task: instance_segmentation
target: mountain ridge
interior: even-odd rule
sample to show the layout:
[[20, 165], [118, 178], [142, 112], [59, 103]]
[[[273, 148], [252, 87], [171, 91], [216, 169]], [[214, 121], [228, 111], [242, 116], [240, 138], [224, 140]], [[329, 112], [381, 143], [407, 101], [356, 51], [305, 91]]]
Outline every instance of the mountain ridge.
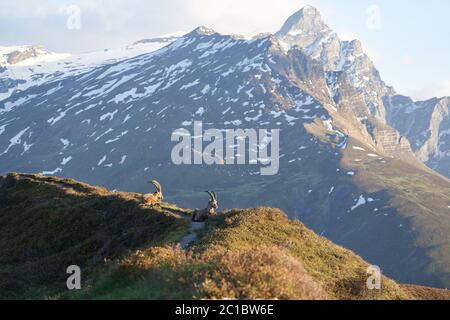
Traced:
[[[374, 66], [360, 52], [358, 42], [353, 43], [355, 51], [336, 50], [344, 59], [354, 59], [355, 64], [341, 63], [326, 71], [323, 63], [297, 45], [288, 50], [277, 36], [268, 35], [251, 39], [219, 34], [206, 28], [199, 28], [160, 50], [98, 67], [83, 73], [18, 92], [4, 101], [4, 108], [0, 108], [0, 174], [11, 171], [36, 172], [74, 178], [113, 189], [144, 192], [148, 189], [147, 176], [158, 176], [168, 191], [167, 197], [173, 202], [191, 206], [202, 205], [201, 194], [192, 190], [218, 190], [222, 195], [222, 203], [228, 207], [252, 207], [258, 205], [279, 207], [304, 222], [316, 232], [357, 252], [369, 261], [377, 261], [388, 275], [400, 281], [444, 287], [449, 287], [449, 219], [449, 180], [434, 173], [415, 158], [407, 138], [376, 116], [384, 112], [383, 105], [376, 105], [386, 88]], [[204, 128], [236, 129], [245, 127], [280, 129], [280, 175], [260, 178], [258, 168], [250, 165], [236, 166], [175, 166], [171, 160], [171, 134], [177, 127], [191, 129], [195, 120], [203, 121]], [[370, 86], [381, 87], [381, 93], [370, 97]], [[328, 45], [318, 51], [327, 53], [333, 46]], [[350, 44], [333, 41], [337, 45], [345, 47]], [[371, 78], [363, 79], [366, 72], [371, 73]]]
[[12, 46], [8, 47], [0, 47], [0, 101], [5, 100], [17, 91], [20, 92], [34, 86], [38, 86], [50, 82], [58, 81], [71, 76], [84, 73], [90, 70], [105, 64], [110, 64], [122, 60], [157, 50], [174, 41], [180, 37], [179, 33], [175, 33], [155, 38], [144, 39], [127, 46], [115, 49], [106, 49], [99, 51], [88, 52], [76, 54], [51, 52], [46, 50], [43, 46], [37, 45]]

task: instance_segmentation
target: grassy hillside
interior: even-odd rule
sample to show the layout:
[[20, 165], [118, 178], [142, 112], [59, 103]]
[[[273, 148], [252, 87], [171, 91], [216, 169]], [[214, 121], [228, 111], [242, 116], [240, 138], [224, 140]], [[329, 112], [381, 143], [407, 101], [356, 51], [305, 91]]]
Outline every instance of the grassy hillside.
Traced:
[[66, 268], [73, 264], [81, 266], [84, 278], [89, 279], [93, 271], [106, 260], [122, 256], [131, 250], [144, 246], [153, 246], [165, 244], [175, 244], [181, 235], [186, 232], [187, 222], [174, 213], [170, 206], [158, 211], [142, 207], [139, 194], [121, 193], [113, 193], [101, 188], [94, 187], [68, 179], [60, 179], [31, 175], [11, 174], [0, 180], [0, 298], [40, 298], [65, 290]]
[[[312, 232], [299, 222], [291, 221], [278, 209], [264, 208], [230, 211], [210, 219], [199, 233], [198, 240], [186, 251], [177, 244], [188, 231], [190, 211], [165, 204], [160, 208], [151, 209], [142, 204], [140, 194], [116, 193], [83, 184], [72, 180], [32, 175], [11, 174], [0, 180], [0, 298], [123, 299], [224, 299], [450, 299], [449, 291], [402, 285], [383, 277], [382, 290], [369, 291], [366, 286], [368, 264], [352, 252], [336, 245]], [[83, 290], [75, 292], [65, 290], [66, 266], [77, 263], [82, 269]]]

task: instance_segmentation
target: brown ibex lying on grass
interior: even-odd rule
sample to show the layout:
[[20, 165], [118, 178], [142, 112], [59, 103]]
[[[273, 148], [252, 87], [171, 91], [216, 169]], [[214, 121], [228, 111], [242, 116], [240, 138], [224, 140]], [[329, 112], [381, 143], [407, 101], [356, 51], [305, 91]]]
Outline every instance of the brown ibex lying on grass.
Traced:
[[146, 204], [151, 206], [160, 205], [163, 199], [163, 195], [161, 186], [159, 182], [155, 180], [151, 180], [150, 183], [152, 183], [155, 187], [157, 191], [153, 193], [147, 194], [146, 193], [143, 197]]
[[193, 222], [203, 222], [208, 219], [209, 216], [217, 214], [216, 213], [218, 208], [218, 204], [217, 197], [215, 192], [205, 191], [209, 194], [210, 198], [207, 207], [203, 209], [196, 209], [193, 214], [192, 219]]

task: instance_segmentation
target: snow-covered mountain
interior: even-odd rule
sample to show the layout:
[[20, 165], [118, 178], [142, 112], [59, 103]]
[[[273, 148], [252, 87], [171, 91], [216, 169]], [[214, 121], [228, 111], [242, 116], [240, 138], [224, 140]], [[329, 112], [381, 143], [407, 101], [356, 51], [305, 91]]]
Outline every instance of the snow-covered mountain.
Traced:
[[352, 106], [358, 116], [364, 117], [367, 113], [381, 119], [385, 118], [385, 112], [382, 100], [383, 96], [395, 94], [393, 88], [387, 86], [382, 80], [378, 71], [368, 56], [363, 52], [362, 45], [359, 40], [347, 41], [342, 41], [337, 34], [326, 25], [322, 19], [320, 14], [315, 8], [307, 6], [290, 17], [282, 27], [276, 34], [282, 41], [285, 47], [299, 46], [309, 57], [321, 63], [327, 75], [329, 86], [332, 91], [332, 97], [336, 100], [340, 99], [336, 90], [339, 86], [343, 85], [347, 82], [360, 93], [364, 100], [364, 107]]
[[106, 64], [110, 64], [121, 60], [130, 58], [157, 50], [169, 44], [183, 34], [179, 32], [155, 38], [141, 40], [122, 48], [116, 49], [107, 49], [100, 51], [89, 52], [80, 54], [58, 53], [46, 51], [43, 47], [34, 45], [22, 46], [0, 47], [0, 102], [10, 96], [16, 91], [22, 91], [30, 87], [86, 72], [93, 68]]
[[[328, 84], [334, 100], [342, 105], [342, 87], [348, 84], [359, 92], [364, 100], [362, 104], [350, 99], [349, 105], [361, 120], [366, 121], [367, 116], [373, 116], [378, 121], [388, 124], [397, 130], [410, 141], [416, 156], [434, 170], [450, 177], [450, 122], [449, 118], [450, 110], [449, 98], [436, 98], [420, 102], [413, 101], [408, 97], [398, 95], [392, 87], [386, 85], [381, 78], [380, 74], [369, 57], [363, 52], [362, 45], [359, 40], [347, 41], [341, 41], [338, 35], [324, 23], [319, 13], [315, 8], [308, 6], [291, 16], [276, 34], [282, 41], [283, 47], [299, 46], [310, 57], [315, 60], [320, 61], [327, 75]], [[393, 137], [398, 138], [395, 133], [390, 133]]]
[[[358, 41], [342, 41], [325, 24], [315, 8], [307, 7], [292, 15], [276, 35], [267, 34], [251, 38], [221, 34], [202, 26], [154, 52], [92, 65], [86, 69], [44, 79], [41, 83], [14, 91], [0, 103], [0, 173], [11, 171], [36, 172], [74, 178], [116, 189], [144, 192], [149, 190], [148, 180], [155, 177], [162, 182], [168, 199], [193, 206], [203, 206], [202, 190], [217, 190], [222, 207], [245, 207], [263, 205], [280, 207], [321, 234], [353, 250], [382, 267], [385, 272], [398, 280], [448, 287], [450, 270], [450, 182], [418, 161], [411, 149], [408, 139], [386, 122], [386, 99], [395, 94], [394, 90], [384, 84], [378, 72]], [[274, 176], [261, 176], [259, 165], [175, 165], [170, 158], [174, 144], [170, 137], [175, 129], [182, 128], [192, 131], [195, 120], [203, 121], [203, 129], [280, 129], [279, 173]], [[271, 136], [258, 145], [268, 146]]]

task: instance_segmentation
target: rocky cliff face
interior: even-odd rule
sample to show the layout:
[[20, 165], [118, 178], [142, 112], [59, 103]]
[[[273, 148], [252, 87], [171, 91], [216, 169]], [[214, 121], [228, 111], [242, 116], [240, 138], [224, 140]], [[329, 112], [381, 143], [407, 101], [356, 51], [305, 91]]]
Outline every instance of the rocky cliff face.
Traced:
[[297, 46], [312, 59], [320, 63], [325, 73], [328, 88], [326, 89], [329, 96], [340, 111], [348, 111], [350, 117], [355, 115], [363, 129], [359, 129], [363, 139], [374, 144], [390, 156], [402, 156], [410, 153], [408, 141], [401, 136], [396, 130], [386, 125], [386, 113], [383, 101], [383, 97], [395, 94], [394, 89], [386, 85], [382, 80], [378, 71], [371, 60], [364, 52], [359, 40], [347, 41], [341, 41], [338, 35], [331, 30], [323, 21], [320, 14], [315, 8], [308, 6], [291, 16], [276, 34], [285, 48], [289, 49]]
[[365, 139], [372, 139], [375, 145], [389, 155], [410, 158], [410, 142], [417, 158], [433, 169], [445, 175], [450, 178], [450, 160], [448, 136], [448, 130], [449, 98], [433, 99], [421, 102], [414, 102], [410, 98], [398, 95], [392, 87], [386, 85], [381, 78], [380, 74], [369, 57], [364, 52], [360, 40], [343, 41], [323, 21], [319, 12], [314, 7], [305, 7], [290, 17], [283, 26], [276, 34], [285, 48], [299, 47], [313, 60], [320, 62], [325, 72], [330, 95], [341, 111], [352, 110], [358, 119], [365, 128], [360, 132]]
[[306, 7], [301, 10], [290, 17], [281, 29], [276, 34], [287, 47], [299, 46], [305, 53], [313, 59], [320, 61], [330, 80], [330, 84], [335, 94], [337, 88], [341, 88], [345, 90], [345, 86], [352, 86], [364, 98], [365, 108], [360, 109], [356, 107], [358, 116], [369, 114], [380, 119], [385, 119], [385, 112], [382, 100], [384, 96], [394, 94], [394, 90], [383, 82], [378, 71], [371, 60], [363, 51], [361, 42], [357, 40], [349, 41], [342, 41], [337, 34], [332, 31], [323, 21], [320, 14], [315, 8], [310, 7]]
[[450, 177], [450, 98], [437, 98], [420, 102], [416, 102], [407, 97], [397, 95], [385, 99], [385, 103], [387, 107], [387, 120], [389, 124], [395, 128], [410, 140], [413, 149], [418, 159], [424, 162], [433, 169], [449, 177]]

